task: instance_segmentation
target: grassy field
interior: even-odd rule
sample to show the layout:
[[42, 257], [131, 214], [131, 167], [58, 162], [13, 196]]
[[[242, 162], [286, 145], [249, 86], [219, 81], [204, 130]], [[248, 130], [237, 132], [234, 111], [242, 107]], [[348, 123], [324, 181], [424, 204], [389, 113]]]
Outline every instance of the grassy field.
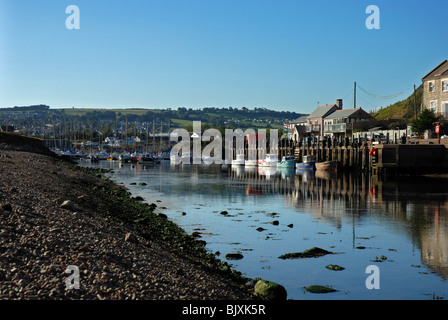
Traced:
[[99, 112], [112, 111], [116, 113], [120, 113], [123, 115], [127, 115], [134, 114], [139, 116], [145, 114], [149, 111], [153, 112], [154, 113], [159, 113], [162, 111], [155, 109], [146, 109], [134, 108], [124, 109], [126, 108], [120, 109], [112, 109], [84, 108], [67, 108], [65, 109], [58, 109], [60, 110], [64, 110], [65, 114], [71, 116], [82, 116], [90, 112], [98, 111]]

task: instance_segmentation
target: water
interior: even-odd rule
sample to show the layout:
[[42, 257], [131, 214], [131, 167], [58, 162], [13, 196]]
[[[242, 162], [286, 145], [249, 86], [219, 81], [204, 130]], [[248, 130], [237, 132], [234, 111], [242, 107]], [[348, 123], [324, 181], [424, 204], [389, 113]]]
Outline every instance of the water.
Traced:
[[[227, 253], [242, 253], [244, 259], [228, 261], [235, 269], [252, 278], [259, 277], [282, 284], [287, 290], [289, 299], [313, 300], [354, 299], [448, 299], [448, 186], [444, 179], [405, 177], [381, 181], [358, 173], [303, 173], [287, 170], [275, 173], [242, 168], [231, 168], [226, 172], [216, 165], [171, 166], [169, 162], [147, 168], [128, 164], [121, 166], [114, 160], [91, 165], [115, 170], [108, 177], [126, 186], [134, 196], [140, 195], [149, 203], [157, 203], [159, 210], [189, 233], [199, 232], [211, 253], [220, 252], [219, 258], [224, 260]], [[291, 252], [300, 252], [313, 247], [318, 247], [336, 253], [316, 258], [287, 260], [279, 259], [280, 255]], [[365, 282], [371, 274], [365, 271], [370, 264], [379, 267], [379, 289], [368, 289]], [[326, 294], [311, 294], [303, 288], [314, 284], [330, 286], [339, 291]], [[335, 272], [324, 267], [329, 264], [338, 264], [346, 269]], [[139, 182], [145, 182], [147, 186], [139, 186]], [[227, 210], [227, 216], [220, 213]]]

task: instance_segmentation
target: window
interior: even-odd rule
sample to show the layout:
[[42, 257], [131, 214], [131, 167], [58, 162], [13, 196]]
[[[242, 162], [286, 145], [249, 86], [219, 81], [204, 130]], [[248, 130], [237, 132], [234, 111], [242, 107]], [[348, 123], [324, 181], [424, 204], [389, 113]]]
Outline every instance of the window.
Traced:
[[448, 118], [448, 102], [444, 101], [443, 103], [442, 101], [441, 109], [442, 115], [444, 118]]
[[436, 113], [437, 111], [437, 101], [431, 101], [430, 103], [430, 107], [432, 111]]
[[444, 80], [443, 82], [442, 80], [442, 90], [443, 92], [447, 92], [448, 90], [448, 80]]
[[429, 82], [428, 88], [429, 86], [429, 92], [434, 92], [434, 82]]

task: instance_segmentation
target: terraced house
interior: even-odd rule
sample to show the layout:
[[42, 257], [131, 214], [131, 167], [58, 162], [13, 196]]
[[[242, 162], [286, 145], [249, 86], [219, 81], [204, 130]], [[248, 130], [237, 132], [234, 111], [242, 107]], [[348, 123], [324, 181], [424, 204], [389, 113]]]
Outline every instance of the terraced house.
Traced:
[[361, 108], [343, 109], [343, 103], [342, 99], [337, 99], [336, 103], [320, 106], [309, 115], [300, 117], [290, 123], [288, 131], [289, 137], [295, 141], [299, 141], [306, 137], [319, 137], [324, 136], [341, 139], [339, 138], [351, 137], [355, 130], [366, 130], [377, 124], [377, 121], [368, 113]]
[[432, 71], [422, 78], [423, 88], [423, 96], [422, 107], [428, 109], [432, 109], [437, 115], [441, 115], [444, 119], [448, 119], [448, 60], [445, 61], [432, 70]]

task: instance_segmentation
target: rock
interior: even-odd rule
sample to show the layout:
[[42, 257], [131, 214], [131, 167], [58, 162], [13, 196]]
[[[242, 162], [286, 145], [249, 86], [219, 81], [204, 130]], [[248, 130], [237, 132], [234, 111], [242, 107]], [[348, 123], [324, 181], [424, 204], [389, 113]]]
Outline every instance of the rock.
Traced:
[[225, 258], [229, 260], [239, 260], [243, 259], [243, 255], [239, 253], [230, 253], [226, 254]]
[[292, 228], [293, 228], [293, 224], [291, 223], [292, 224], [288, 224], [287, 227]]
[[1, 205], [1, 207], [4, 211], [8, 211], [12, 212], [13, 210], [11, 204], [8, 203], [6, 204]]
[[74, 211], [75, 209], [74, 203], [70, 200], [67, 200], [63, 202], [60, 207], [68, 210]]
[[270, 300], [286, 300], [287, 296], [287, 292], [285, 288], [281, 285], [273, 282], [261, 279], [255, 284], [254, 291], [255, 295], [256, 295], [262, 298]]
[[147, 205], [151, 211], [155, 210], [157, 207], [158, 206], [154, 203], [149, 204]]
[[341, 271], [345, 269], [345, 268], [338, 265], [327, 265], [326, 268], [330, 270], [337, 271]]
[[261, 227], [260, 227], [256, 229], [257, 231], [261, 232], [265, 230], [267, 230]]
[[184, 216], [186, 215], [186, 212], [181, 212], [181, 215]]
[[137, 201], [143, 201], [144, 200], [143, 197], [139, 196], [136, 196], [134, 199]]
[[145, 186], [148, 185], [144, 182], [141, 182], [137, 185], [141, 186]]
[[338, 291], [328, 286], [316, 285], [312, 285], [307, 287], [304, 289], [311, 293], [320, 294], [335, 292]]
[[256, 284], [258, 281], [258, 279], [251, 279], [245, 283], [245, 286], [250, 288], [254, 288]]
[[278, 220], [275, 220], [270, 222], [272, 225], [279, 225], [279, 221]]
[[136, 236], [129, 232], [127, 234], [126, 232], [125, 238], [125, 242], [138, 243], [138, 238], [137, 240]]
[[163, 219], [168, 219], [167, 215], [162, 213], [158, 213], [157, 216]]
[[220, 214], [222, 215], [226, 215], [229, 213], [226, 211], [221, 211]]
[[280, 259], [290, 259], [307, 258], [318, 257], [329, 254], [334, 254], [334, 253], [317, 247], [313, 247], [313, 248], [303, 251], [305, 252], [289, 253], [279, 256]]

